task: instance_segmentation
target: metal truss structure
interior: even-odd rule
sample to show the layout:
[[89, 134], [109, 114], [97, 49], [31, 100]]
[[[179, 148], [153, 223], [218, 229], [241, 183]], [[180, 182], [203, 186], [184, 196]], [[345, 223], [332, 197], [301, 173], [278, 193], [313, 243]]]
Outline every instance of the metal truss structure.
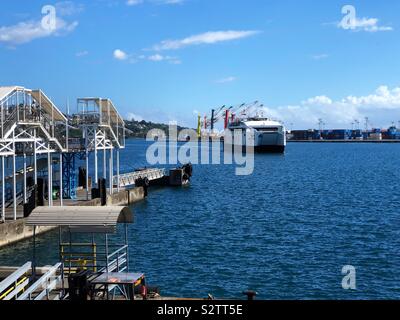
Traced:
[[[87, 198], [89, 198], [89, 153], [94, 153], [95, 162], [94, 169], [96, 182], [98, 178], [98, 152], [103, 150], [103, 177], [107, 179], [107, 151], [109, 155], [109, 192], [113, 194], [114, 180], [113, 149], [116, 149], [117, 166], [117, 181], [119, 181], [119, 151], [125, 147], [125, 123], [110, 99], [98, 98], [86, 98], [78, 99], [78, 114], [73, 117], [67, 117], [56, 106], [41, 90], [33, 90], [18, 86], [0, 87], [0, 125], [1, 191], [0, 205], [1, 203], [0, 223], [6, 220], [6, 203], [13, 203], [12, 219], [17, 220], [17, 205], [21, 202], [19, 197], [23, 197], [23, 203], [27, 203], [27, 181], [28, 175], [33, 175], [34, 184], [38, 183], [38, 172], [44, 169], [38, 167], [38, 158], [47, 155], [47, 171], [48, 205], [53, 207], [53, 183], [54, 159], [59, 165], [58, 183], [60, 190], [60, 203], [62, 207], [64, 198], [76, 199], [76, 175], [75, 160], [76, 156], [84, 154], [86, 159], [86, 184]], [[69, 131], [71, 127], [80, 129], [84, 139], [69, 139]], [[11, 179], [6, 178], [6, 163], [12, 158]], [[33, 170], [27, 170], [27, 158], [31, 158]], [[17, 178], [20, 171], [23, 178], [22, 186], [17, 184]], [[12, 193], [11, 199], [5, 197]], [[7, 180], [12, 180], [11, 187]], [[116, 187], [119, 191], [119, 182]], [[19, 193], [17, 188], [22, 189]]]
[[[113, 149], [116, 150], [117, 165], [116, 166], [117, 173], [116, 178], [119, 182], [119, 168], [120, 150], [125, 148], [125, 125], [124, 121], [113, 104], [111, 100], [102, 98], [81, 98], [77, 100], [79, 113], [76, 118], [76, 124], [80, 127], [83, 132], [85, 144], [86, 156], [86, 185], [89, 185], [89, 153], [94, 152], [94, 178], [97, 183], [99, 177], [98, 168], [98, 152], [103, 151], [103, 178], [107, 179], [107, 150], [109, 154], [109, 191], [113, 194], [114, 180]], [[119, 192], [120, 185], [117, 182], [117, 188]]]
[[[12, 156], [12, 165], [13, 181], [12, 185], [13, 203], [13, 220], [17, 219], [17, 188], [16, 175], [17, 169], [16, 165], [17, 157], [22, 157], [23, 161], [23, 190], [24, 204], [27, 200], [26, 198], [27, 182], [26, 161], [28, 156], [34, 158], [34, 177], [35, 185], [37, 182], [37, 156], [47, 154], [48, 160], [48, 186], [52, 186], [52, 176], [53, 154], [67, 152], [67, 132], [68, 120], [64, 115], [41, 90], [32, 90], [22, 87], [15, 86], [11, 87], [0, 87], [0, 119], [1, 123], [0, 142], [0, 154], [2, 166], [2, 200], [1, 221], [5, 221], [5, 184], [5, 159]], [[49, 195], [49, 205], [52, 205], [52, 199]]]

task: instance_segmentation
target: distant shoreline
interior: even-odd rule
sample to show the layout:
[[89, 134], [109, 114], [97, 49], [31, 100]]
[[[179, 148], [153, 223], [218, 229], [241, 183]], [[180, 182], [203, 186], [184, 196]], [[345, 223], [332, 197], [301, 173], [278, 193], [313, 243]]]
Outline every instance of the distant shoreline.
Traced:
[[[377, 144], [381, 143], [388, 144], [393, 144], [400, 143], [400, 140], [287, 140], [288, 143], [360, 143]], [[127, 140], [145, 140], [146, 142], [146, 137], [126, 137]], [[184, 143], [189, 141], [179, 140], [174, 140], [166, 139], [165, 142], [179, 142]], [[223, 142], [223, 139], [221, 139], [221, 142]]]

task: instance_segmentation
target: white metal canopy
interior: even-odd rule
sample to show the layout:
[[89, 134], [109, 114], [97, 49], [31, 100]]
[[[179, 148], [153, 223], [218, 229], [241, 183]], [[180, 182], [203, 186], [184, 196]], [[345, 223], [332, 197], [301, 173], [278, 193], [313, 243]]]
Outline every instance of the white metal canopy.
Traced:
[[1, 87], [0, 88], [0, 101], [1, 101], [11, 93], [15, 90], [19, 89], [23, 90], [23, 88], [22, 87], [14, 86], [3, 86]]
[[53, 115], [55, 121], [61, 121], [63, 122], [68, 121], [64, 115], [46, 95], [40, 90], [33, 90], [29, 89], [19, 86], [5, 86], [0, 88], [0, 102], [15, 91], [24, 91], [32, 96], [37, 102], [41, 104], [41, 106], [49, 115]]
[[119, 223], [133, 223], [133, 213], [128, 207], [116, 206], [91, 207], [87, 206], [65, 206], [63, 207], [36, 207], [26, 221], [26, 225], [31, 226], [54, 226], [77, 227], [115, 227]]

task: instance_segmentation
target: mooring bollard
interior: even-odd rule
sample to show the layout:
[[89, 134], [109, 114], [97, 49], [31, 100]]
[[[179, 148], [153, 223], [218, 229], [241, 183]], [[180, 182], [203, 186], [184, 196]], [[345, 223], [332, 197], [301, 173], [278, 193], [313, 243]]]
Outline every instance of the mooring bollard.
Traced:
[[248, 290], [249, 291], [245, 291], [244, 290], [243, 295], [246, 295], [249, 301], [253, 301], [258, 294], [256, 291]]

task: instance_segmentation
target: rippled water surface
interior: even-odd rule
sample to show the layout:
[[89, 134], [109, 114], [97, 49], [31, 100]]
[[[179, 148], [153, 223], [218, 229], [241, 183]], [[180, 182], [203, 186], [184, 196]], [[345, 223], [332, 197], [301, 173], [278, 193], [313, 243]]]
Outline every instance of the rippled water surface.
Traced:
[[[145, 272], [149, 282], [160, 287], [163, 294], [190, 297], [206, 297], [209, 292], [217, 297], [241, 298], [241, 292], [248, 288], [256, 290], [262, 299], [367, 299], [400, 298], [400, 228], [399, 209], [400, 205], [399, 170], [400, 144], [314, 144], [289, 144], [285, 155], [256, 155], [254, 175], [241, 177], [235, 176], [234, 167], [221, 165], [196, 165], [191, 186], [186, 188], [169, 188], [151, 189], [148, 199], [133, 206], [136, 222], [128, 228], [133, 270]], [[144, 164], [146, 145], [145, 141], [131, 140], [122, 155], [121, 163], [125, 171]], [[21, 264], [31, 257], [27, 240], [0, 251], [0, 264]], [[41, 263], [51, 263], [57, 260], [57, 234], [50, 233], [43, 236], [39, 243]], [[341, 270], [344, 265], [354, 265], [357, 271], [357, 291], [343, 291]]]

